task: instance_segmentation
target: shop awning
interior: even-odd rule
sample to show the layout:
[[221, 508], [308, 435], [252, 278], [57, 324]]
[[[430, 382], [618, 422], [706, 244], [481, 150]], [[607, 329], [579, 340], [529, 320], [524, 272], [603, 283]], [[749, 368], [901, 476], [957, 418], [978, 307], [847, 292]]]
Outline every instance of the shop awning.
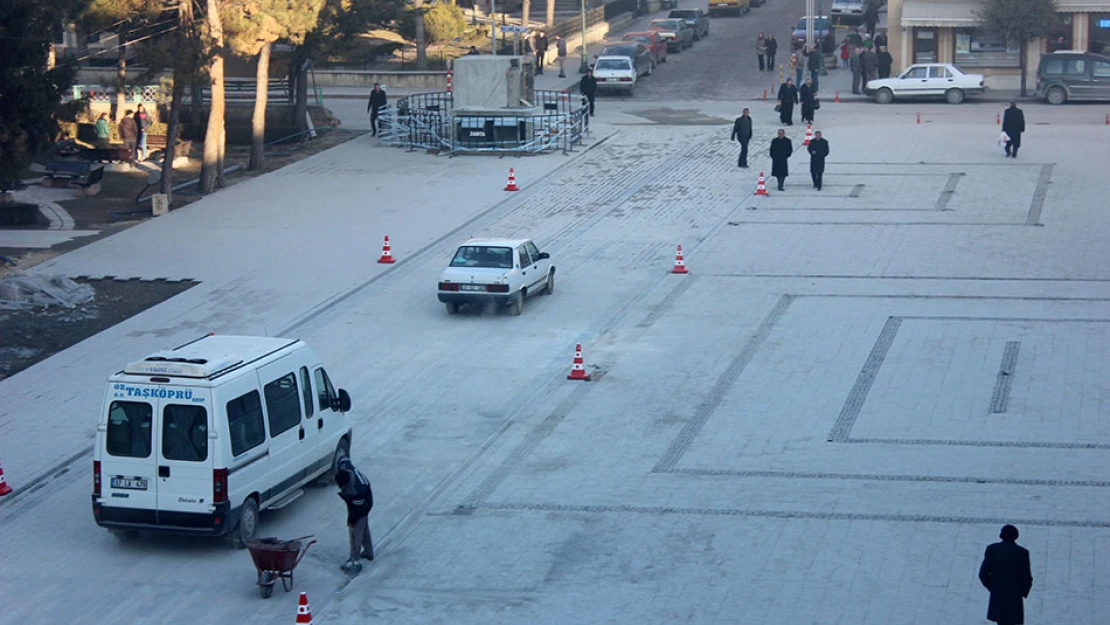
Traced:
[[1110, 11], [1107, 1], [1099, 2], [1091, 0], [1056, 0], [1056, 10], [1059, 12], [1105, 12]]
[[965, 27], [974, 25], [979, 21], [974, 12], [980, 4], [974, 0], [906, 0], [903, 6], [901, 25], [907, 27]]

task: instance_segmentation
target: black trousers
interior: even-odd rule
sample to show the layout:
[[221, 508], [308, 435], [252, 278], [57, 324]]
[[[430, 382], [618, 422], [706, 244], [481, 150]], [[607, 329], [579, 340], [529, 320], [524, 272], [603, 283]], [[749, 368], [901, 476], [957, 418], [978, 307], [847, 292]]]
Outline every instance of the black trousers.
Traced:
[[784, 190], [784, 184], [786, 177], [787, 176], [775, 176], [777, 180], [779, 191]]
[[775, 54], [766, 54], [767, 62], [767, 71], [773, 71], [775, 64]]
[[861, 71], [852, 71], [852, 93], [857, 94], [861, 93], [861, 89], [863, 81], [863, 77]]
[[589, 109], [589, 114], [594, 116], [595, 110], [595, 100], [596, 94], [587, 94], [586, 97], [588, 101]]
[[811, 168], [811, 177], [814, 185], [819, 191], [823, 185], [823, 168], [819, 169]]
[[372, 132], [372, 136], [376, 136], [378, 132], [379, 126], [378, 120], [379, 114], [379, 107], [372, 107], [370, 114], [370, 120]]
[[535, 54], [535, 60], [536, 74], [543, 74], [544, 53], [537, 51]]
[[1021, 143], [1021, 133], [1014, 133], [1005, 146], [1005, 152], [1006, 156], [1011, 156], [1016, 157]]
[[750, 139], [748, 140], [740, 140], [741, 147], [741, 151], [738, 160], [738, 167], [747, 167], [748, 165], [747, 159], [748, 155], [748, 146]]
[[765, 62], [763, 53], [756, 56], [758, 56], [759, 70], [761, 71], [765, 71]]

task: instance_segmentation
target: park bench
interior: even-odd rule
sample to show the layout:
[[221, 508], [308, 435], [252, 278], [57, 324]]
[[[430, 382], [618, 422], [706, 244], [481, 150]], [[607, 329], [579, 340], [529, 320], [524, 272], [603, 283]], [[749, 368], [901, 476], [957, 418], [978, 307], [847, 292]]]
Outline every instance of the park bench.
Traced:
[[83, 188], [87, 195], [94, 195], [100, 191], [100, 182], [103, 177], [104, 169], [103, 165], [96, 165], [87, 161], [61, 160], [47, 162], [45, 170], [44, 186], [62, 186], [73, 185]]
[[[147, 142], [148, 154], [152, 154], [157, 150], [165, 151], [168, 137], [165, 135], [147, 135]], [[191, 150], [192, 141], [184, 141], [179, 139], [176, 143], [175, 152], [175, 156], [188, 156]]]

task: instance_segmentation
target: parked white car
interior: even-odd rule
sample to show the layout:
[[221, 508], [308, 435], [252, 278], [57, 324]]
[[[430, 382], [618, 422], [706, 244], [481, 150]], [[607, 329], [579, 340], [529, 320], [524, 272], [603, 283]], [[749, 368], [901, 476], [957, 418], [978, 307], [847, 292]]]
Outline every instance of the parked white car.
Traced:
[[513, 316], [521, 313], [525, 298], [535, 294], [552, 294], [555, 286], [555, 268], [548, 254], [539, 250], [533, 241], [527, 239], [475, 238], [467, 241], [458, 248], [438, 284], [438, 299], [446, 305], [448, 313], [455, 315], [463, 304], [475, 304], [481, 306], [508, 306]]
[[985, 92], [984, 75], [966, 73], [954, 65], [948, 64], [929, 63], [912, 65], [897, 77], [868, 81], [864, 89], [865, 93], [874, 97], [875, 101], [884, 104], [892, 102], [897, 98], [943, 97], [948, 103], [957, 104], [962, 103], [967, 95], [977, 95]]
[[617, 90], [624, 91], [629, 95], [633, 95], [638, 77], [638, 73], [631, 59], [625, 56], [599, 56], [594, 67], [594, 75], [597, 80], [599, 90]]

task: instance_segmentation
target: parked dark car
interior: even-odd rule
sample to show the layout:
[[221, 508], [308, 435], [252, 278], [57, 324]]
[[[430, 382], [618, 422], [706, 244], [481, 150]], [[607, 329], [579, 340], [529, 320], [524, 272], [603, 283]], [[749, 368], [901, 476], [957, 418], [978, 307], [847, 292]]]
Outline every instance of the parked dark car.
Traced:
[[693, 38], [696, 41], [709, 36], [709, 18], [707, 14], [699, 8], [693, 9], [677, 9], [669, 12], [668, 18], [673, 19], [683, 19], [693, 30]]
[[693, 45], [693, 29], [688, 26], [684, 20], [678, 19], [657, 18], [652, 20], [649, 25], [648, 29], [659, 32], [661, 37], [666, 40], [669, 52], [679, 52]]
[[1110, 57], [1097, 54], [1074, 51], [1059, 51], [1049, 54], [1042, 54], [1037, 74], [1036, 95], [1054, 106], [1070, 101], [1110, 101]]
[[[814, 38], [814, 42], [822, 44], [821, 50], [825, 53], [829, 53], [833, 52], [836, 46], [835, 36], [831, 19], [826, 16], [822, 16], [813, 18]], [[806, 35], [806, 18], [802, 17], [799, 21], [792, 35], [792, 49], [799, 49], [805, 47]]]
[[649, 75], [654, 71], [655, 63], [653, 55], [651, 51], [646, 45], [639, 43], [623, 43], [606, 46], [602, 49], [598, 57], [616, 56], [623, 56], [631, 59], [636, 70], [637, 76], [645, 75]]

